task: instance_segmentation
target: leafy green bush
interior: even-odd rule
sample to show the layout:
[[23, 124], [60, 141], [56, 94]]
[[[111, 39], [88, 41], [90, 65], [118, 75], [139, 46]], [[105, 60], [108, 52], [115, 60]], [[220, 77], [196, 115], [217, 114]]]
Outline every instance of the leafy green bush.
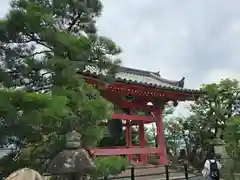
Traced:
[[233, 173], [239, 173], [240, 171], [240, 116], [238, 115], [236, 115], [229, 119], [229, 120], [226, 124], [226, 126], [224, 132], [224, 138], [226, 145], [227, 152], [230, 157], [225, 164], [227, 164], [226, 168], [228, 169], [228, 173], [232, 179], [234, 179], [233, 175], [235, 174]]
[[107, 157], [99, 157], [95, 159], [96, 169], [97, 169], [95, 173], [92, 175], [95, 177], [101, 177], [106, 176], [119, 174], [120, 173], [126, 169], [128, 164], [128, 160], [126, 158], [119, 156], [109, 156]]

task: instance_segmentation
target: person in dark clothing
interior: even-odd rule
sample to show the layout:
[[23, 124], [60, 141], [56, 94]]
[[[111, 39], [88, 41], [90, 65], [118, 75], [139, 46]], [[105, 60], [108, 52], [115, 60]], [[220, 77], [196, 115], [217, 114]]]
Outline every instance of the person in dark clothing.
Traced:
[[221, 165], [219, 161], [216, 160], [214, 153], [208, 153], [207, 158], [204, 164], [204, 167], [202, 172], [204, 177], [208, 180], [218, 180], [220, 179], [220, 175], [219, 170], [221, 169]]

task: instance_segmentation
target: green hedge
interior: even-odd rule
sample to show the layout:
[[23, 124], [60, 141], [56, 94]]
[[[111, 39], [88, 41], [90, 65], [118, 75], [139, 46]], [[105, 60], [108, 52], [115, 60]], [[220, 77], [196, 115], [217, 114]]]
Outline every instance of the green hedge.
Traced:
[[115, 175], [120, 173], [126, 169], [128, 165], [128, 161], [125, 157], [119, 156], [107, 156], [105, 157], [97, 157], [95, 160], [96, 168], [96, 172], [92, 175], [95, 177], [99, 177]]

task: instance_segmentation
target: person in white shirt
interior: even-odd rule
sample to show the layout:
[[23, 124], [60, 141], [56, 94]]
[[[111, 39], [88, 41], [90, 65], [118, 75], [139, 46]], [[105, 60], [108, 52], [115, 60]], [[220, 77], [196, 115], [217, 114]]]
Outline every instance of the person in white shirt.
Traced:
[[220, 179], [220, 175], [219, 170], [221, 169], [221, 165], [219, 161], [217, 161], [213, 153], [209, 153], [206, 160], [204, 164], [204, 167], [202, 171], [203, 176], [208, 180], [218, 180]]

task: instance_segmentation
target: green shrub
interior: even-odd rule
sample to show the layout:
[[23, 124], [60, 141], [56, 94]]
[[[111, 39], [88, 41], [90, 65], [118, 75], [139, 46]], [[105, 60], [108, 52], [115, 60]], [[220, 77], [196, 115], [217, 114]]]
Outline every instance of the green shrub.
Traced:
[[126, 158], [119, 156], [110, 156], [106, 157], [97, 157], [95, 160], [96, 168], [96, 172], [92, 175], [95, 177], [101, 177], [106, 176], [115, 175], [120, 173], [126, 169], [128, 165], [128, 160]]

